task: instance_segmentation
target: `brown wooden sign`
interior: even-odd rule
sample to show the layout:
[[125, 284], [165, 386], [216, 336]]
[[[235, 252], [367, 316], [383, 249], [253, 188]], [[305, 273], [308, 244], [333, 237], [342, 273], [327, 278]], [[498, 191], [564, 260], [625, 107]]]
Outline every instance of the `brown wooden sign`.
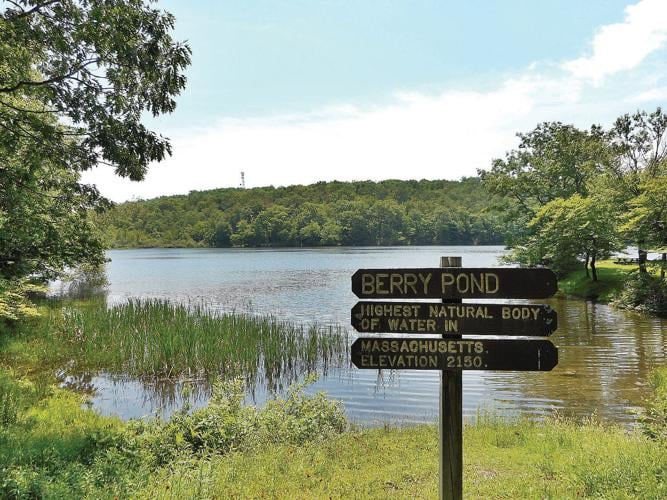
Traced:
[[448, 299], [481, 298], [493, 299], [504, 298], [545, 298], [554, 295], [557, 290], [557, 278], [551, 270], [543, 268], [444, 268], [389, 269], [360, 269], [352, 275], [352, 290], [357, 297], [369, 299], [424, 299], [433, 298]]
[[392, 338], [371, 338], [364, 337], [356, 339], [351, 348], [351, 361], [357, 368], [366, 369], [458, 370], [503, 370], [526, 371], [550, 371], [558, 364], [558, 350], [549, 340], [520, 340], [460, 339]]
[[548, 336], [557, 329], [557, 314], [549, 305], [527, 304], [455, 304], [439, 303], [363, 301], [358, 303], [351, 309], [351, 324], [358, 331], [364, 333], [425, 333], [451, 335], [481, 335]]

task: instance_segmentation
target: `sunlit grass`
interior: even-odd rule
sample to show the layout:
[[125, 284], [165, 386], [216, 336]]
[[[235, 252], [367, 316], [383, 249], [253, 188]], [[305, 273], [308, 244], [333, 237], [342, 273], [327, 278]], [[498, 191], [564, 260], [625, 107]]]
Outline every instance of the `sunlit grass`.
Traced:
[[[240, 453], [166, 470], [153, 477], [139, 498], [188, 498], [193, 491], [210, 498], [438, 498], [438, 432], [435, 426], [414, 427], [366, 430], [346, 433], [324, 442], [297, 447], [283, 446], [265, 448], [253, 453]], [[486, 418], [464, 428], [464, 498], [527, 498], [664, 498], [667, 493], [667, 454], [659, 443], [617, 427], [609, 427], [591, 422], [580, 424], [567, 420], [551, 419], [538, 424], [527, 420], [509, 421], [498, 418]]]
[[615, 264], [612, 260], [600, 261], [597, 266], [598, 281], [592, 281], [591, 277], [586, 275], [584, 269], [571, 272], [558, 282], [559, 293], [568, 297], [577, 297], [589, 299], [594, 299], [604, 302], [608, 302], [612, 300], [614, 296], [621, 288], [625, 279], [630, 271], [636, 269], [636, 266]]
[[[438, 498], [438, 431], [436, 426], [349, 430], [337, 405], [319, 396], [309, 397], [299, 390], [258, 410], [243, 403], [242, 384], [227, 384], [206, 409], [178, 413], [169, 421], [123, 422], [117, 418], [101, 416], [82, 406], [82, 397], [58, 388], [43, 389], [0, 370], [0, 391], [12, 406], [5, 424], [0, 426], [0, 496], [12, 498], [321, 498]], [[667, 455], [664, 442], [667, 408], [664, 403], [666, 371], [656, 371], [652, 380], [656, 393], [649, 425], [630, 431], [618, 426], [553, 417], [537, 422], [526, 419], [507, 420], [493, 415], [482, 415], [464, 428], [464, 498], [523, 498], [616, 498], [659, 499], [667, 497]]]
[[[631, 272], [637, 271], [638, 267], [636, 264], [618, 264], [611, 260], [601, 260], [596, 265], [598, 277], [598, 281], [592, 281], [591, 276], [587, 276], [583, 269], [572, 271], [559, 281], [559, 294], [569, 297], [573, 297], [597, 300], [601, 302], [611, 302], [622, 288], [626, 279]], [[655, 263], [649, 263], [646, 270], [653, 275], [658, 276], [661, 268]]]

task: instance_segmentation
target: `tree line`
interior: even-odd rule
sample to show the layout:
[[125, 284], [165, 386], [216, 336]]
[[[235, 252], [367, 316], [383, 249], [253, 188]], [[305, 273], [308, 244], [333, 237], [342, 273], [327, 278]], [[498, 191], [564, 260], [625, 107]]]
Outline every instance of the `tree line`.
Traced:
[[269, 187], [246, 189], [231, 188], [192, 192], [186, 195], [123, 203], [98, 218], [111, 247], [304, 247], [346, 245], [351, 246], [460, 244], [496, 244], [504, 241], [503, 226], [495, 213], [487, 209], [490, 195], [477, 178], [467, 178], [460, 181], [406, 181], [392, 180], [377, 182], [322, 182], [307, 186]]

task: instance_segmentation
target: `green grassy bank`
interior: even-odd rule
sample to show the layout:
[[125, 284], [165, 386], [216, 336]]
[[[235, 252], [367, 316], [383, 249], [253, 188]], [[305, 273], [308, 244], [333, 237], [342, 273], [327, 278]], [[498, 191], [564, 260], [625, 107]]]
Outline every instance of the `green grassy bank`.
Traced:
[[[310, 443], [301, 447], [282, 446], [267, 448], [251, 454], [235, 454], [158, 473], [141, 491], [147, 498], [188, 497], [197, 492], [206, 497], [225, 498], [438, 498], [437, 428], [430, 426], [399, 429], [379, 429], [348, 433], [322, 443]], [[540, 424], [525, 422], [508, 423], [491, 420], [466, 427], [464, 434], [464, 498], [627, 498], [658, 499], [667, 496], [667, 455], [663, 446], [637, 435], [627, 435], [622, 430], [592, 424], [582, 425], [553, 420]]]
[[592, 281], [590, 277], [586, 275], [584, 270], [577, 270], [569, 273], [558, 282], [559, 294], [566, 297], [590, 299], [594, 299], [603, 302], [609, 302], [615, 298], [622, 288], [624, 282], [632, 271], [637, 269], [637, 265], [624, 265], [616, 264], [610, 260], [600, 261], [597, 265], [598, 277], [598, 281]]
[[660, 265], [654, 262], [648, 264], [646, 273], [639, 273], [637, 265], [627, 265], [617, 264], [610, 260], [598, 262], [598, 280], [593, 282], [583, 269], [571, 272], [559, 280], [559, 295], [572, 298], [581, 298], [606, 303], [611, 303], [618, 307], [660, 316], [667, 317], [667, 282], [664, 278], [660, 278]]
[[[240, 384], [219, 386], [209, 407], [189, 413], [177, 413], [170, 421], [123, 422], [116, 418], [102, 417], [83, 406], [81, 397], [61, 389], [42, 387], [0, 371], [0, 498], [434, 498], [437, 494], [437, 429], [433, 426], [363, 430], [349, 429], [338, 405], [321, 396], [305, 396], [299, 387], [261, 410], [243, 405]], [[549, 419], [540, 423], [484, 417], [464, 429], [464, 494], [466, 498], [664, 498], [667, 494], [667, 369], [655, 376], [656, 394], [639, 429], [632, 431], [593, 422], [574, 422], [563, 419]]]

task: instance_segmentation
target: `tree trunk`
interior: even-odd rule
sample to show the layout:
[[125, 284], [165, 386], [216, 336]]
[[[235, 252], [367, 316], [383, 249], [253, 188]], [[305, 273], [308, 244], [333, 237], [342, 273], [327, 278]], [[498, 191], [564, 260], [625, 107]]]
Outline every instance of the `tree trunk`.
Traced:
[[662, 262], [660, 275], [661, 279], [664, 279], [665, 277], [665, 269], [667, 266], [667, 253], [662, 252]]
[[647, 256], [647, 252], [646, 251], [641, 249], [642, 248], [638, 248], [638, 259], [639, 271], [642, 272], [647, 272], [646, 267]]
[[597, 271], [595, 265], [596, 260], [596, 256], [595, 251], [591, 256], [590, 265], [592, 273], [592, 279], [594, 282], [598, 281]]
[[586, 277], [588, 278], [590, 277], [589, 270], [589, 255], [587, 252], [585, 255], [585, 269]]

